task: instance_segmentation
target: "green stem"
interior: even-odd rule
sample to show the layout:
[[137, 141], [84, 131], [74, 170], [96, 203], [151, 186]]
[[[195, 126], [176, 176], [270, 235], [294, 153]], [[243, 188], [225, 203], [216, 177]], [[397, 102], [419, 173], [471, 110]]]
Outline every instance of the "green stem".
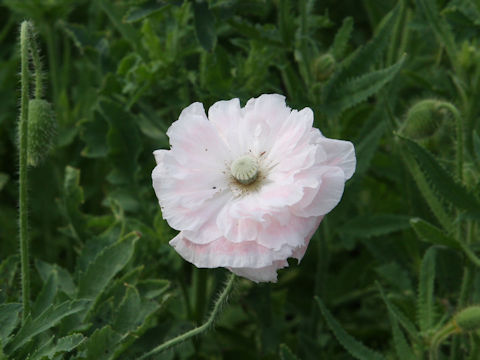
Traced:
[[433, 336], [430, 343], [429, 356], [429, 360], [438, 360], [438, 351], [441, 343], [454, 333], [458, 333], [458, 328], [453, 321], [447, 324], [441, 329], [436, 333]]
[[228, 279], [224, 289], [223, 289], [214, 305], [213, 309], [209, 317], [204, 324], [182, 334], [158, 346], [149, 352], [141, 356], [138, 360], [142, 360], [147, 358], [151, 356], [162, 352], [176, 345], [202, 333], [208, 329], [212, 325], [219, 314], [222, 307], [226, 301], [231, 290], [233, 286], [236, 276], [232, 273]]
[[21, 98], [19, 128], [19, 220], [21, 263], [22, 285], [23, 319], [24, 321], [30, 312], [30, 284], [29, 261], [28, 236], [28, 220], [27, 205], [28, 197], [27, 191], [28, 185], [27, 180], [27, 150], [28, 112], [29, 90], [29, 71], [28, 67], [29, 51], [29, 29], [31, 25], [28, 21], [23, 21], [21, 25], [20, 34], [21, 66]]

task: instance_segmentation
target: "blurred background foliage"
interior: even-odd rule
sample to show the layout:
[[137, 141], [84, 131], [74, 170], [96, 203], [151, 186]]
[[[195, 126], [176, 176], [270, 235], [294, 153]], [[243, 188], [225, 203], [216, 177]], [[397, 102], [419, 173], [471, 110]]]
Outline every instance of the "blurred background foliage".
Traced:
[[[197, 100], [207, 107], [219, 100], [239, 97], [242, 103], [263, 93], [284, 93], [291, 108], [312, 107], [316, 124], [326, 136], [350, 140], [356, 145], [358, 164], [356, 175], [348, 182], [342, 202], [321, 224], [301, 264], [280, 271], [278, 284], [257, 284], [241, 279], [214, 331], [156, 357], [160, 359], [384, 359], [420, 359], [428, 354], [433, 335], [463, 307], [480, 302], [480, 278], [476, 262], [480, 152], [480, 139], [476, 133], [479, 111], [480, 35], [480, 2], [473, 0], [372, 0], [352, 1], [276, 0], [145, 1], [0, 0], [0, 303], [0, 320], [9, 325], [0, 330], [0, 356], [22, 359], [132, 359], [203, 320], [227, 271], [196, 269], [177, 255], [167, 242], [176, 234], [163, 220], [151, 184], [152, 150], [169, 147], [165, 132], [184, 107]], [[54, 106], [58, 123], [56, 145], [48, 160], [29, 170], [30, 224], [34, 308], [31, 320], [19, 330], [20, 281], [17, 250], [17, 119], [19, 91], [18, 23], [25, 18], [34, 21], [47, 74], [45, 96]], [[439, 359], [478, 359], [478, 336], [475, 332], [454, 336], [440, 348]], [[463, 159], [458, 173], [459, 142]], [[456, 132], [459, 115], [464, 128]]]

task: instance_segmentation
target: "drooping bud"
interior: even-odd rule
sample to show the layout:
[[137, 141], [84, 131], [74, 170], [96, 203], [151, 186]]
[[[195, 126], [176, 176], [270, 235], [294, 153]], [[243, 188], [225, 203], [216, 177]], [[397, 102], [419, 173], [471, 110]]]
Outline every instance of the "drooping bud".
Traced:
[[315, 78], [320, 81], [324, 81], [328, 79], [332, 74], [334, 72], [336, 63], [333, 55], [327, 53], [320, 56], [314, 60], [312, 68], [312, 72]]
[[408, 110], [402, 131], [403, 135], [413, 139], [421, 139], [432, 136], [438, 129], [446, 115], [448, 115], [445, 109], [441, 107], [442, 102], [434, 99], [425, 99], [416, 103]]
[[28, 161], [29, 165], [36, 166], [45, 159], [55, 142], [55, 138], [57, 125], [54, 112], [50, 103], [41, 99], [29, 100], [28, 107]]
[[480, 306], [472, 306], [464, 309], [459, 312], [454, 318], [454, 320], [459, 329], [466, 332], [474, 331], [480, 329]]

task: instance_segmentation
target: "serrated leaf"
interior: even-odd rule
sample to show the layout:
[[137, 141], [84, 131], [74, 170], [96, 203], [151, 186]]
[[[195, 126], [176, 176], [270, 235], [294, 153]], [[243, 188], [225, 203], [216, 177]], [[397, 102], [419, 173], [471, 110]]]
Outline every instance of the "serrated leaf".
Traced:
[[480, 212], [480, 204], [475, 195], [471, 193], [461, 184], [457, 183], [447, 171], [442, 167], [431, 153], [414, 141], [400, 135], [398, 135], [402, 140], [414, 157], [423, 173], [424, 173], [429, 182], [440, 196], [454, 205], [459, 208], [475, 212]]
[[72, 335], [60, 338], [55, 344], [53, 341], [53, 337], [45, 344], [34, 352], [27, 360], [43, 360], [45, 357], [49, 359], [53, 359], [55, 355], [66, 352], [70, 352], [78, 346], [84, 341], [85, 337], [81, 334], [72, 334]]
[[293, 353], [290, 349], [286, 344], [280, 344], [280, 349], [279, 351], [281, 360], [299, 360], [299, 358], [293, 354]]
[[384, 360], [384, 357], [379, 353], [367, 347], [359, 342], [346, 332], [328, 310], [322, 301], [319, 297], [315, 297], [316, 300], [325, 319], [328, 326], [335, 336], [339, 342], [353, 357], [359, 360]]
[[353, 17], [346, 17], [343, 21], [342, 25], [335, 35], [333, 43], [331, 47], [330, 51], [336, 60], [340, 60], [343, 57], [349, 40], [353, 29]]
[[392, 330], [395, 350], [397, 354], [399, 360], [416, 360], [417, 358], [414, 353], [411, 347], [408, 343], [402, 331], [399, 327], [396, 319], [391, 316], [390, 317], [392, 325]]
[[45, 283], [41, 291], [37, 297], [32, 307], [32, 317], [37, 317], [51, 305], [57, 293], [58, 285], [58, 275], [56, 271], [52, 271], [49, 277]]
[[203, 48], [207, 51], [212, 51], [214, 48], [217, 40], [217, 36], [215, 28], [215, 18], [209, 8], [208, 1], [195, 1], [193, 6], [194, 16], [195, 29], [198, 41]]
[[86, 271], [79, 280], [78, 293], [78, 298], [85, 298], [94, 300], [100, 295], [111, 280], [128, 262], [133, 255], [135, 244], [139, 237], [137, 233], [129, 233], [118, 241], [103, 250], [88, 267]]
[[406, 56], [403, 56], [399, 61], [390, 67], [368, 73], [352, 79], [348, 80], [344, 83], [336, 88], [330, 100], [326, 103], [325, 108], [328, 113], [337, 114], [365, 100], [376, 93], [398, 73], [404, 63]]
[[16, 303], [9, 303], [5, 304], [1, 304], [0, 307], [0, 342], [4, 344], [7, 342], [7, 338], [15, 328], [17, 326], [19, 319], [19, 314], [22, 309], [22, 304]]
[[99, 112], [108, 123], [109, 127], [107, 138], [108, 148], [109, 146], [108, 156], [111, 161], [113, 168], [109, 174], [108, 179], [111, 183], [118, 184], [129, 184], [134, 183], [136, 174], [138, 169], [138, 159], [141, 149], [141, 143], [138, 129], [133, 119], [131, 114], [127, 112], [118, 104], [109, 100], [102, 100], [99, 105]]
[[435, 245], [441, 245], [449, 247], [457, 250], [461, 249], [458, 242], [453, 238], [444, 233], [441, 229], [421, 219], [417, 218], [414, 218], [409, 221], [412, 227], [420, 239]]
[[88, 360], [99, 360], [97, 359], [107, 360], [112, 358], [117, 344], [121, 341], [122, 336], [116, 332], [108, 325], [101, 329], [97, 329], [81, 346], [81, 347], [85, 352], [84, 356], [87, 356], [81, 359]]
[[62, 205], [64, 214], [68, 222], [68, 229], [70, 230], [71, 236], [80, 241], [84, 240], [85, 236], [85, 220], [84, 216], [80, 210], [80, 206], [84, 203], [84, 198], [83, 189], [80, 185], [80, 170], [67, 165], [65, 169], [65, 174], [63, 192], [63, 201]]
[[115, 330], [122, 334], [127, 333], [134, 330], [139, 324], [137, 324], [138, 319], [141, 308], [141, 300], [138, 291], [132, 286], [128, 286], [125, 295], [120, 304], [116, 318], [114, 323], [112, 326]]
[[427, 20], [431, 27], [437, 39], [445, 48], [451, 61], [455, 63], [456, 55], [456, 47], [454, 37], [452, 32], [446, 20], [441, 17], [439, 12], [437, 8], [437, 4], [436, 0], [415, 0], [416, 4]]
[[58, 276], [58, 283], [59, 289], [66, 293], [68, 295], [72, 297], [76, 290], [71, 274], [68, 271], [56, 264], [50, 264], [42, 261], [38, 259], [35, 259], [35, 266], [43, 282], [46, 282], [52, 273], [56, 272]]
[[346, 223], [338, 230], [341, 235], [346, 235], [353, 236], [357, 238], [367, 238], [375, 236], [379, 236], [406, 229], [410, 227], [409, 221], [410, 217], [402, 215], [386, 214], [375, 214], [371, 215], [362, 215], [354, 218]]
[[417, 328], [414, 324], [396, 305], [391, 302], [385, 294], [381, 285], [377, 283], [377, 285], [383, 300], [387, 306], [390, 315], [400, 323], [405, 329], [413, 339], [419, 339], [419, 336]]
[[408, 169], [419, 189], [421, 194], [424, 198], [431, 210], [445, 230], [450, 231], [452, 227], [453, 220], [438, 197], [428, 181], [424, 173], [420, 168], [413, 156], [407, 153], [403, 153], [403, 159], [406, 164]]
[[386, 15], [375, 36], [364, 46], [359, 48], [339, 65], [337, 70], [329, 80], [326, 85], [322, 94], [322, 102], [327, 105], [335, 100], [335, 90], [345, 85], [348, 80], [352, 78], [368, 71], [377, 60], [386, 47], [399, 13], [399, 6], [396, 6], [390, 13]]
[[29, 317], [26, 319], [25, 323], [11, 341], [6, 348], [6, 353], [11, 354], [18, 349], [36, 335], [37, 335], [45, 331], [58, 324], [65, 317], [79, 312], [85, 309], [90, 301], [82, 300], [76, 300], [74, 301], [66, 301], [58, 305], [52, 305], [39, 316], [35, 318]]
[[370, 165], [372, 159], [378, 146], [379, 142], [385, 131], [385, 121], [379, 121], [377, 125], [366, 135], [356, 147], [357, 161], [356, 174], [357, 176], [366, 172]]
[[435, 269], [435, 254], [436, 250], [434, 247], [430, 247], [426, 252], [423, 258], [421, 265], [419, 277], [417, 308], [418, 312], [417, 315], [421, 332], [425, 332], [429, 330], [433, 327], [435, 314], [434, 303], [434, 291]]

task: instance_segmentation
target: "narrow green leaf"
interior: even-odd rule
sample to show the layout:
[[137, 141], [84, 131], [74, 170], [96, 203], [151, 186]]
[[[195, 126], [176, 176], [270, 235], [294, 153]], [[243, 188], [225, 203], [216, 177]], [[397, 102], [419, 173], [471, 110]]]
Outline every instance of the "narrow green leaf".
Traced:
[[104, 290], [110, 281], [128, 262], [133, 255], [135, 244], [139, 237], [137, 233], [129, 233], [121, 239], [103, 250], [88, 267], [86, 271], [79, 280], [78, 293], [78, 298], [96, 299]]
[[194, 10], [195, 31], [196, 31], [197, 38], [201, 46], [207, 51], [212, 51], [214, 48], [217, 40], [217, 36], [215, 28], [215, 18], [209, 8], [207, 1], [195, 1], [193, 10]]
[[[356, 173], [357, 177], [361, 174], [365, 173], [369, 168], [371, 162], [376, 150], [377, 149], [381, 138], [385, 132], [385, 121], [378, 121], [375, 127], [368, 132], [366, 136], [362, 137], [361, 141], [356, 146], [357, 162]], [[376, 111], [373, 116], [380, 117], [384, 112]]]
[[71, 297], [75, 294], [76, 288], [71, 275], [68, 271], [56, 264], [50, 264], [42, 261], [38, 259], [35, 259], [35, 266], [43, 282], [47, 281], [53, 272], [57, 273], [58, 277], [58, 285], [60, 290], [64, 292]]
[[[134, 8], [130, 9], [124, 17], [124, 22], [129, 23], [137, 22], [143, 20], [164, 10], [165, 10], [170, 3], [165, 1], [157, 0], [151, 0], [140, 4]], [[178, 1], [174, 3], [178, 4], [182, 2]]]
[[64, 215], [68, 223], [67, 227], [71, 236], [79, 241], [83, 241], [85, 238], [85, 219], [83, 213], [79, 210], [84, 201], [84, 196], [83, 189], [80, 185], [80, 170], [67, 165], [65, 169], [65, 174], [63, 192], [63, 201], [61, 205]]
[[414, 141], [400, 135], [398, 135], [417, 161], [420, 168], [423, 171], [429, 182], [435, 189], [438, 194], [458, 208], [468, 210], [474, 212], [480, 212], [480, 204], [474, 194], [470, 193], [464, 186], [456, 182], [451, 176], [438, 162], [430, 152]]
[[349, 40], [353, 29], [353, 17], [346, 17], [343, 21], [342, 25], [335, 35], [333, 43], [330, 51], [336, 60], [339, 60], [343, 57]]
[[405, 329], [413, 339], [419, 339], [418, 331], [415, 325], [396, 305], [391, 302], [385, 294], [381, 286], [378, 282], [377, 285], [383, 300], [387, 306], [387, 308], [392, 317], [400, 323]]
[[280, 360], [298, 360], [300, 359], [296, 356], [294, 354], [286, 344], [282, 343], [281, 345], [280, 343], [280, 351], [279, 349], [280, 356]]
[[442, 18], [437, 8], [437, 0], [416, 0], [417, 7], [419, 8], [427, 20], [431, 27], [440, 44], [444, 46], [451, 61], [455, 66], [456, 60], [456, 48], [454, 36], [446, 20]]
[[19, 314], [22, 309], [22, 304], [16, 303], [8, 303], [6, 304], [1, 304], [0, 307], [0, 342], [4, 344], [7, 343], [7, 338], [17, 325], [19, 320]]
[[5, 173], [1, 172], [0, 173], [0, 191], [2, 190], [7, 183], [9, 179], [9, 175]]
[[374, 214], [370, 215], [361, 215], [354, 218], [346, 223], [338, 230], [340, 234], [345, 235], [353, 236], [357, 238], [367, 238], [375, 236], [379, 236], [406, 229], [410, 227], [409, 221], [410, 217], [409, 216], [389, 214]]
[[435, 311], [434, 306], [434, 291], [435, 269], [435, 253], [436, 249], [434, 247], [430, 247], [426, 252], [422, 261], [420, 270], [419, 279], [417, 309], [418, 323], [422, 332], [426, 332], [432, 328], [434, 324]]
[[116, 332], [108, 325], [101, 329], [97, 329], [88, 339], [87, 341], [83, 342], [80, 348], [83, 350], [86, 357], [81, 359], [88, 360], [99, 360], [97, 359], [107, 360], [112, 359], [114, 354], [114, 350], [119, 342], [121, 341], [122, 336]]
[[85, 337], [81, 334], [72, 334], [72, 335], [60, 338], [55, 344], [53, 341], [53, 337], [45, 344], [39, 348], [30, 356], [28, 360], [44, 360], [46, 356], [49, 359], [53, 359], [55, 355], [66, 352], [70, 352], [78, 346], [84, 341]]
[[420, 239], [435, 245], [441, 245], [449, 247], [457, 250], [461, 249], [458, 242], [453, 238], [444, 233], [441, 229], [421, 219], [417, 218], [413, 218], [409, 221], [412, 227]]
[[41, 291], [37, 297], [33, 306], [32, 307], [32, 317], [37, 317], [51, 305], [57, 293], [58, 285], [58, 274], [54, 271], [53, 271], [44, 285]]
[[392, 329], [394, 344], [395, 349], [399, 360], [416, 360], [417, 358], [414, 353], [411, 347], [408, 343], [403, 333], [399, 327], [396, 319], [391, 316]]
[[403, 56], [399, 61], [390, 67], [368, 73], [358, 77], [346, 81], [335, 89], [334, 94], [326, 106], [327, 111], [331, 113], [339, 113], [365, 100], [376, 93], [398, 73], [404, 63], [406, 56]]
[[37, 318], [28, 317], [24, 324], [13, 338], [6, 348], [6, 353], [11, 354], [16, 350], [29, 341], [33, 337], [58, 324], [65, 317], [79, 312], [85, 309], [89, 302], [85, 300], [78, 300], [74, 301], [66, 301], [58, 305], [52, 305]]
[[321, 299], [319, 297], [315, 297], [316, 300], [325, 319], [327, 324], [337, 339], [344, 348], [355, 358], [361, 360], [384, 360], [384, 357], [379, 353], [367, 347], [355, 339], [347, 333], [345, 331], [337, 321], [331, 314], [325, 306]]
[[424, 198], [431, 210], [445, 230], [450, 231], [453, 225], [453, 219], [446, 210], [444, 205], [437, 196], [427, 179], [425, 175], [414, 158], [409, 153], [403, 152], [403, 157], [408, 169], [419, 189], [421, 194]]

